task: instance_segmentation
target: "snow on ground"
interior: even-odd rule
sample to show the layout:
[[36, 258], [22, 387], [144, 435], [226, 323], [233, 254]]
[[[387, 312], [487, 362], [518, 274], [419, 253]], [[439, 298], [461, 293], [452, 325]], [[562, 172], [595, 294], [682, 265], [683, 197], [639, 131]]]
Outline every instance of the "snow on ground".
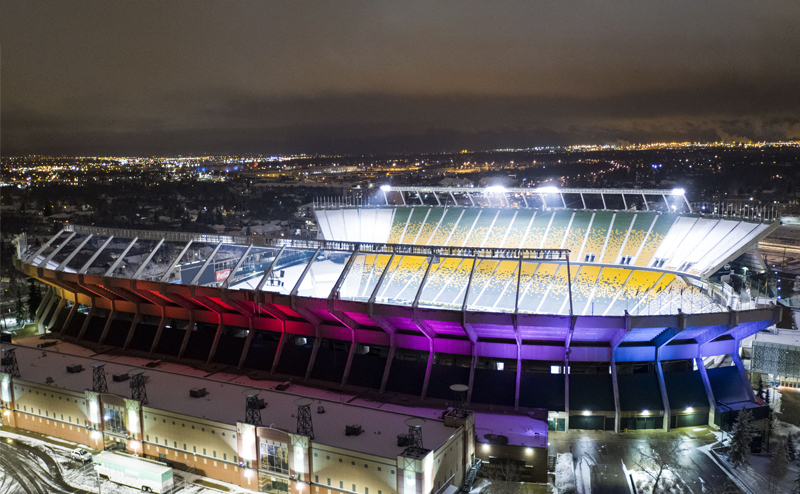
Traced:
[[575, 467], [575, 473], [576, 489], [578, 494], [591, 494], [591, 472], [596, 463], [590, 455], [585, 454], [581, 454], [577, 464]]
[[[658, 485], [658, 492], [665, 494], [691, 494], [692, 491], [682, 478], [671, 471], [664, 471]], [[644, 472], [632, 470], [628, 472], [633, 476], [634, 483], [636, 488], [636, 492], [652, 492], [652, 487], [654, 482], [653, 478]]]
[[[82, 465], [71, 458], [70, 454], [73, 449], [80, 447], [91, 450], [88, 446], [45, 435], [46, 440], [28, 436], [0, 429], [0, 437], [17, 441], [36, 448], [53, 458], [60, 467], [64, 481], [74, 487], [93, 492], [98, 492], [98, 480], [91, 463]], [[191, 483], [204, 477], [175, 470], [174, 473], [177, 489], [174, 494], [218, 494], [223, 491], [232, 494], [244, 494], [254, 492], [236, 485], [227, 483], [214, 479], [205, 479], [211, 483], [220, 485], [225, 491]], [[133, 494], [140, 493], [140, 490], [120, 485], [104, 480], [101, 485], [103, 494]], [[42, 468], [47, 469], [45, 464]]]
[[573, 457], [572, 453], [563, 453], [557, 455], [555, 474], [555, 483], [556, 489], [559, 494], [575, 494], [577, 490], [576, 474], [573, 465]]

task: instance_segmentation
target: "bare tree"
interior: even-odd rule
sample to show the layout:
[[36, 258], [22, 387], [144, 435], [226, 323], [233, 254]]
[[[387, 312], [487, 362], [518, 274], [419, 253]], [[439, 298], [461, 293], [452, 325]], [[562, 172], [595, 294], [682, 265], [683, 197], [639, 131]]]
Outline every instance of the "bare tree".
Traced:
[[492, 484], [487, 489], [489, 494], [520, 494], [521, 488], [519, 469], [517, 464], [509, 460], [494, 462], [488, 464], [484, 464], [481, 470], [482, 476]]
[[637, 452], [634, 456], [634, 465], [653, 480], [652, 493], [658, 492], [659, 483], [662, 479], [666, 471], [670, 471], [676, 474], [682, 469], [681, 464], [681, 458], [684, 452], [684, 447], [682, 441], [678, 438], [662, 441], [660, 441], [655, 438], [648, 438], [645, 444], [637, 448]]

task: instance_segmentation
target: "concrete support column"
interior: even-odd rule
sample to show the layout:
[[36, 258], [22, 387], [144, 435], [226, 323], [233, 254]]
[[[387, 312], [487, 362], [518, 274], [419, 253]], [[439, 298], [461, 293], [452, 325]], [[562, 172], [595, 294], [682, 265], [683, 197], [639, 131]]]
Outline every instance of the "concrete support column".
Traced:
[[92, 295], [92, 304], [86, 317], [83, 323], [79, 333], [76, 340], [81, 340], [83, 337], [93, 316], [94, 316], [96, 310], [95, 307], [95, 299]]
[[747, 377], [746, 371], [739, 355], [740, 339], [735, 339], [735, 351], [731, 355], [732, 358], [736, 366], [742, 383], [745, 388], [749, 401], [756, 403], [754, 392], [753, 392], [751, 383]]
[[40, 309], [44, 306], [44, 310], [37, 310], [37, 315], [35, 320], [38, 334], [43, 334], [45, 331], [45, 319], [47, 316], [53, 305], [59, 297], [54, 293], [54, 289], [48, 292], [49, 296], [40, 304]]
[[611, 370], [613, 390], [615, 406], [615, 418], [614, 429], [615, 433], [619, 433], [620, 429], [621, 419], [621, 415], [619, 393], [616, 364], [615, 359], [612, 356], [611, 365]]
[[187, 325], [185, 334], [180, 347], [178, 358], [182, 358], [188, 344], [191, 335], [194, 330], [195, 326], [194, 312], [190, 310], [190, 316], [189, 321]]
[[474, 375], [477, 362], [477, 357], [476, 344], [472, 342], [471, 347], [471, 351], [472, 355], [471, 357], [469, 379], [468, 383], [467, 400], [467, 404], [471, 404], [472, 395], [474, 379]]
[[705, 365], [703, 361], [701, 349], [703, 345], [699, 345], [698, 355], [695, 359], [695, 362], [701, 375], [709, 404], [709, 411], [708, 424], [713, 427], [715, 418], [716, 401], [710, 383]]
[[123, 348], [123, 350], [127, 350], [129, 346], [135, 331], [141, 319], [140, 305], [136, 303], [136, 311], [134, 315], [133, 319], [128, 331]]
[[255, 333], [253, 321], [252, 317], [248, 318], [248, 323], [249, 327], [247, 336], [245, 342], [244, 346], [241, 353], [237, 368], [241, 369], [245, 363], [249, 350], [253, 338]]
[[515, 403], [514, 407], [516, 411], [519, 409], [520, 390], [522, 361], [521, 354], [521, 347], [520, 342], [518, 342], [517, 349], [517, 364], [515, 380]]
[[661, 348], [657, 348], [657, 357], [655, 363], [662, 400], [664, 413], [663, 429], [666, 433], [670, 430], [671, 410], [668, 395], [666, 389], [662, 366], [660, 356]]
[[66, 319], [63, 325], [60, 330], [59, 335], [62, 339], [66, 330], [69, 326], [78, 310], [79, 305], [77, 297], [77, 292], [74, 296], [74, 302]]
[[569, 412], [570, 414], [569, 397], [569, 362], [568, 355], [565, 359], [564, 373], [565, 377], [565, 432], [569, 432], [569, 425], [570, 419]]
[[65, 306], [67, 301], [66, 298], [59, 298], [59, 301], [53, 314], [49, 320], [44, 325], [44, 332], [50, 331], [53, 327], [57, 321], [58, 317]]
[[429, 339], [429, 352], [425, 375], [422, 388], [421, 395], [421, 399], [425, 399], [429, 385], [432, 368], [434, 357], [434, 348], [433, 339]]
[[356, 337], [355, 330], [351, 330], [352, 335], [351, 340], [351, 344], [341, 382], [341, 386], [345, 386], [347, 382], [349, 375], [352, 363], [354, 356], [357, 343], [356, 342]]
[[315, 330], [316, 335], [314, 344], [307, 368], [306, 370], [305, 379], [308, 380], [310, 379], [313, 368], [318, 351], [321, 344], [322, 337], [321, 336], [319, 327], [319, 323], [315, 323]]
[[54, 296], [52, 288], [48, 288], [42, 300], [36, 310], [34, 317], [34, 321], [39, 329], [40, 323], [46, 308], [49, 309], [51, 303]]
[[270, 372], [270, 374], [274, 374], [276, 372], [281, 356], [287, 335], [285, 331], [285, 321], [281, 320], [282, 331], [273, 361]]
[[166, 325], [167, 320], [166, 315], [166, 307], [161, 305], [162, 312], [162, 316], [155, 336], [150, 349], [149, 354], [152, 355], [157, 347], [164, 329]]
[[212, 344], [209, 354], [207, 358], [207, 364], [210, 364], [214, 357], [216, 352], [221, 335], [225, 327], [223, 323], [222, 314], [218, 312], [219, 316], [219, 321], [218, 326], [216, 330], [215, 337]]
[[103, 345], [110, 330], [111, 325], [117, 314], [116, 307], [115, 309], [115, 304], [112, 300], [112, 309], [108, 317], [102, 333], [98, 343], [99, 345]]
[[379, 391], [380, 393], [384, 393], [386, 388], [390, 371], [396, 348], [394, 334], [390, 332], [390, 346], [388, 355], [383, 374]]

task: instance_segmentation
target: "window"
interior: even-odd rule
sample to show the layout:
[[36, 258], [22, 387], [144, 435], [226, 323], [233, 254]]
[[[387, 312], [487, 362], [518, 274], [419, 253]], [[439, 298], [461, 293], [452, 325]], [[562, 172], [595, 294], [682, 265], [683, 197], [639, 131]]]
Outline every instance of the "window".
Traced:
[[186, 443], [183, 443], [183, 450], [186, 451], [187, 449]]
[[381, 471], [381, 467], [377, 467], [377, 471]]
[[197, 452], [196, 447], [197, 446], [193, 446], [193, 452], [195, 453]]
[[395, 474], [395, 470], [391, 470], [391, 474], [394, 475]]
[[329, 460], [330, 460], [330, 456], [328, 455], [326, 455], [326, 459]]
[[260, 442], [260, 448], [259, 448], [261, 468], [278, 473], [289, 474], [288, 455], [288, 445], [285, 443], [271, 441], [267, 442]]
[[330, 486], [331, 486], [331, 479], [329, 478], [327, 478], [327, 485]]
[[364, 468], [368, 468], [368, 464], [364, 464]]
[[227, 460], [227, 454], [225, 453], [223, 453], [223, 460]]
[[355, 462], [353, 461], [351, 461], [351, 465], [355, 465]]
[[626, 256], [621, 256], [619, 263], [625, 265], [630, 265], [633, 259], [633, 256], [628, 255]]
[[339, 458], [339, 462], [341, 463], [342, 462], [342, 458]]
[[355, 492], [356, 492], [357, 488], [356, 490], [356, 484], [352, 484], [352, 491]]
[[369, 494], [369, 492], [368, 487], [365, 487], [365, 494]]
[[177, 448], [177, 443], [178, 442], [174, 441], [174, 448], [178, 449]]
[[319, 479], [318, 475], [315, 475], [315, 483], [319, 483]]
[[166, 438], [164, 441], [165, 446], [168, 446], [168, 441]]
[[203, 455], [207, 455], [206, 450], [206, 448], [203, 448]]
[[212, 451], [213, 457], [215, 458], [217, 457], [216, 452], [217, 451]]
[[343, 489], [343, 481], [340, 481], [340, 489]]
[[592, 253], [589, 253], [585, 255], [584, 262], [594, 262], [596, 257], [596, 254]]
[[149, 434], [147, 434], [146, 437], [146, 441], [150, 441]]

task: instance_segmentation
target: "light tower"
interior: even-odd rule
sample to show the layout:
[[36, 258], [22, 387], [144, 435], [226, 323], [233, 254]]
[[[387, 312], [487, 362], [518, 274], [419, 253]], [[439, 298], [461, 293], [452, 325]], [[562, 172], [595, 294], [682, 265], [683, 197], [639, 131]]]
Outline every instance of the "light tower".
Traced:
[[3, 355], [1, 360], [0, 358], [0, 363], [3, 367], [3, 372], [10, 375], [11, 377], [15, 377], [17, 378], [21, 377], [17, 361], [15, 352], [15, 348], [9, 348], [3, 350]]
[[131, 380], [130, 384], [131, 390], [131, 399], [139, 401], [143, 405], [149, 404], [146, 391], [144, 371], [141, 370], [131, 374]]
[[92, 391], [100, 393], [108, 393], [108, 389], [104, 367], [105, 364], [99, 364], [94, 366], [93, 367], [93, 376]]
[[314, 433], [312, 419], [310, 411], [310, 406], [313, 400], [308, 398], [299, 398], [293, 402], [298, 407], [297, 416], [297, 434], [306, 436], [313, 441], [314, 437]]
[[454, 394], [453, 416], [454, 415], [462, 419], [468, 415], [466, 408], [466, 397], [468, 389], [468, 386], [463, 384], [454, 384], [449, 387]]
[[257, 426], [262, 425], [261, 411], [260, 402], [258, 398], [259, 390], [249, 389], [242, 392], [246, 398], [246, 413], [245, 422], [252, 425]]
[[426, 422], [424, 418], [413, 417], [405, 420], [404, 423], [409, 429], [408, 436], [409, 444], [403, 454], [407, 456], [419, 456], [424, 455], [425, 451], [423, 445], [421, 430], [421, 426]]

